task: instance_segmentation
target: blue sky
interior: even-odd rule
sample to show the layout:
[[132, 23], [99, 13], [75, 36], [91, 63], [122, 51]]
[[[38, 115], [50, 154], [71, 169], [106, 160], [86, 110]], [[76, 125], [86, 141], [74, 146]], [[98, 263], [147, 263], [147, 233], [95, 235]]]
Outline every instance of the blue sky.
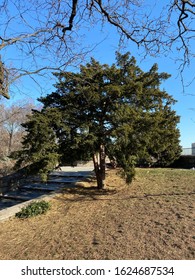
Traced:
[[[181, 145], [186, 148], [191, 147], [191, 143], [195, 142], [195, 89], [195, 80], [192, 84], [185, 88], [185, 93], [183, 90], [181, 79], [178, 68], [178, 61], [173, 60], [168, 57], [158, 56], [160, 57], [153, 57], [147, 56], [144, 60], [135, 44], [130, 41], [121, 52], [129, 51], [135, 57], [140, 68], [146, 71], [156, 62], [159, 66], [159, 72], [166, 72], [172, 75], [166, 82], [162, 84], [162, 88], [164, 89], [178, 101], [174, 107], [177, 113], [180, 117], [180, 122], [179, 127], [181, 135], [180, 139], [181, 141]], [[112, 64], [115, 60], [115, 52], [118, 48], [118, 36], [113, 27], [106, 26], [103, 32], [100, 28], [88, 29], [86, 32], [85, 43], [89, 45], [96, 42], [97, 46], [93, 50], [83, 62], [84, 65], [91, 56], [103, 63]], [[54, 82], [56, 82], [50, 78], [44, 79], [40, 77], [39, 81], [42, 87], [41, 88], [29, 78], [25, 76], [22, 80], [18, 81], [12, 89], [12, 101], [5, 101], [6, 104], [17, 101], [31, 98], [35, 99], [42, 94], [49, 93], [52, 91]], [[190, 66], [185, 68], [183, 75], [185, 85], [192, 81], [195, 76], [195, 63], [191, 62]], [[8, 50], [5, 54], [8, 58], [10, 54]], [[195, 42], [192, 42], [194, 45], [195, 50]], [[75, 71], [75, 68], [70, 69]]]

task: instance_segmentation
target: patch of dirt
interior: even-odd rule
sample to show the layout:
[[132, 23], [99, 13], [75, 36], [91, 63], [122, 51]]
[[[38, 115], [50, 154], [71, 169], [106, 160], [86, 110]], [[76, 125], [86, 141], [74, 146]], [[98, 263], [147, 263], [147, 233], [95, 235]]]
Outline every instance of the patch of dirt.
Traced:
[[86, 182], [74, 188], [64, 189], [63, 193], [55, 196], [51, 202], [53, 208], [44, 215], [22, 220], [15, 218], [2, 222], [0, 228], [0, 259], [34, 260], [52, 260], [63, 259], [67, 260], [78, 259], [110, 260], [125, 259], [195, 259], [195, 171], [166, 169], [137, 169], [136, 178], [130, 186], [125, 185], [124, 181], [117, 174], [118, 170], [110, 170], [107, 177], [105, 190], [99, 192], [95, 187], [95, 182]]

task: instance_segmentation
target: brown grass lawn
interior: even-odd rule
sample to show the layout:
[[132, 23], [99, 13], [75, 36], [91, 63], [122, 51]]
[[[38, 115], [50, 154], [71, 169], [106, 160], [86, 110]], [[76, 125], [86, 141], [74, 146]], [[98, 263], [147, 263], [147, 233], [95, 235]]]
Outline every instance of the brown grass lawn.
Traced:
[[32, 218], [21, 220], [14, 217], [9, 220], [0, 223], [0, 259], [22, 259], [49, 260], [63, 259], [67, 260], [78, 259], [110, 260], [123, 259], [195, 259], [195, 171], [191, 170], [156, 169], [137, 169], [136, 178], [130, 186], [126, 186], [115, 170], [108, 171], [105, 190], [100, 192], [94, 188], [95, 182], [85, 183], [75, 188], [66, 189], [62, 194], [57, 194], [51, 201], [52, 208], [46, 214]]

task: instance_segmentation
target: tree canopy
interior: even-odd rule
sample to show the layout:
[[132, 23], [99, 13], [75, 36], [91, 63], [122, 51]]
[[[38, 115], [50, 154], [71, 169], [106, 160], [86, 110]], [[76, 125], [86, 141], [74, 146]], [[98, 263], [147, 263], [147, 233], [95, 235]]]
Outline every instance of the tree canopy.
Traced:
[[111, 160], [115, 160], [122, 169], [127, 182], [131, 182], [134, 175], [134, 166], [140, 162], [154, 163], [164, 165], [170, 164], [180, 153], [178, 124], [179, 118], [171, 107], [175, 101], [168, 93], [160, 89], [160, 84], [170, 76], [166, 73], [158, 73], [158, 67], [155, 63], [148, 72], [142, 71], [137, 65], [134, 57], [130, 57], [129, 53], [124, 54], [116, 53], [116, 63], [112, 65], [102, 64], [92, 58], [90, 62], [80, 67], [80, 73], [66, 72], [54, 73], [58, 80], [55, 86], [57, 90], [38, 100], [44, 105], [41, 111], [34, 111], [27, 122], [23, 124], [27, 133], [23, 142], [24, 148], [20, 155], [19, 162], [33, 163], [33, 167], [44, 176], [58, 163], [72, 163], [77, 160], [86, 160], [93, 159], [99, 189], [104, 186], [105, 172], [105, 160], [106, 154]]
[[194, 38], [194, 10], [195, 4], [189, 0], [170, 0], [158, 1], [154, 0], [150, 1], [124, 0], [117, 1], [101, 0], [59, 0], [55, 1], [51, 0], [33, 0], [28, 1], [20, 0], [16, 1], [8, 0], [2, 0], [0, 6], [1, 17], [0, 22], [1, 29], [0, 34], [0, 42], [1, 60], [4, 64], [4, 68], [0, 67], [0, 77], [4, 72], [5, 82], [0, 81], [0, 93], [7, 97], [6, 88], [17, 79], [27, 75], [33, 79], [39, 74], [43, 75], [51, 71], [64, 71], [66, 66], [78, 63], [83, 60], [83, 57], [90, 52], [99, 41], [92, 41], [89, 47], [84, 38], [85, 34], [89, 33], [89, 30], [108, 30], [111, 26], [119, 36], [116, 40], [116, 46], [119, 40], [121, 45], [125, 45], [130, 42], [137, 47], [146, 55], [168, 55], [183, 66], [189, 63], [194, 57], [193, 46], [192, 42]]

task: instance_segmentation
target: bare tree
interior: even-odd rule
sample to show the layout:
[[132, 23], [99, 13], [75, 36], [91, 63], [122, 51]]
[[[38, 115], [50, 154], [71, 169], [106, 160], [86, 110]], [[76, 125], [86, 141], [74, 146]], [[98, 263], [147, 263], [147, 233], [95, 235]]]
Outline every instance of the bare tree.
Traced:
[[[194, 29], [195, 5], [194, 1], [186, 0], [166, 0], [162, 1], [152, 0], [74, 0], [31, 0], [27, 1], [21, 0], [2, 0], [0, 6], [0, 11], [1, 15], [0, 24], [0, 49], [2, 57], [0, 68], [0, 94], [8, 97], [7, 91], [8, 85], [17, 79], [27, 75], [36, 80], [36, 74], [43, 75], [48, 71], [63, 70], [68, 65], [78, 62], [93, 48], [93, 44], [89, 47], [84, 44], [83, 37], [90, 27], [99, 26], [104, 29], [109, 24], [115, 27], [120, 36], [120, 43], [125, 44], [127, 40], [132, 42], [147, 55], [168, 55], [172, 53], [179, 55], [173, 59], [180, 59], [181, 72], [187, 63], [188, 65], [194, 56], [191, 42], [194, 38], [195, 28]], [[7, 57], [9, 52], [10, 58], [5, 60], [5, 56]]]
[[31, 103], [25, 103], [20, 105], [16, 104], [12, 104], [12, 105], [13, 106], [7, 107], [2, 104], [0, 104], [0, 141], [1, 145], [0, 150], [0, 157], [8, 156], [10, 155], [12, 151], [16, 151], [21, 148], [21, 142], [24, 135], [25, 131], [21, 124], [25, 122], [27, 118], [27, 115], [31, 114], [31, 109], [36, 106]]

